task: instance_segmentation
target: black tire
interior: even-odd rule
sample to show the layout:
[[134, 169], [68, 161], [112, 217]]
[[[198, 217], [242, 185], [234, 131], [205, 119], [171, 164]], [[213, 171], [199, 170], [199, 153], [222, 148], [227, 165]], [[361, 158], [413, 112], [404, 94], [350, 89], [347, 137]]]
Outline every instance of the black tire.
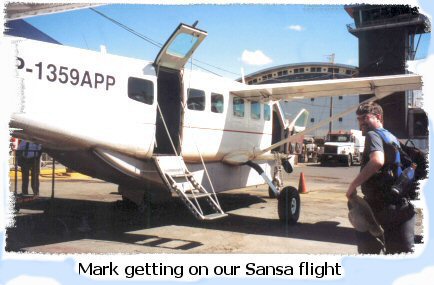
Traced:
[[300, 196], [296, 188], [291, 186], [286, 186], [288, 187], [283, 188], [279, 195], [278, 200], [278, 212], [279, 220], [285, 224], [290, 225], [296, 224], [299, 218], [301, 206], [300, 200]]

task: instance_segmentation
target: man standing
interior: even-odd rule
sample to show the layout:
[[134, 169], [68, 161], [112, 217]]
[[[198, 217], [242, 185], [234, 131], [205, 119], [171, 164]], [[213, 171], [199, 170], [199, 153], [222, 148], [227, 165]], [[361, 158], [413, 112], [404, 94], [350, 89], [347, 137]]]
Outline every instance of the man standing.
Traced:
[[[413, 207], [406, 198], [402, 198], [396, 199], [392, 194], [390, 189], [393, 179], [390, 174], [390, 170], [395, 158], [395, 154], [394, 149], [383, 141], [380, 135], [376, 131], [388, 132], [383, 127], [383, 110], [379, 104], [372, 102], [360, 104], [356, 112], [358, 121], [360, 128], [365, 136], [365, 147], [361, 164], [361, 169], [359, 173], [349, 186], [346, 195], [348, 199], [357, 193], [356, 187], [360, 186], [365, 199], [372, 209], [375, 217], [384, 231], [384, 247], [387, 254], [412, 252], [414, 243], [415, 212]], [[356, 232], [356, 236], [359, 253], [370, 254], [379, 254], [383, 248], [383, 244], [368, 232]], [[397, 141], [395, 137], [389, 133], [390, 136]]]
[[21, 140], [18, 147], [17, 152], [17, 160], [18, 164], [21, 168], [22, 178], [22, 194], [28, 194], [29, 174], [31, 172], [31, 186], [35, 197], [39, 196], [39, 180], [40, 168], [41, 146], [26, 140]]

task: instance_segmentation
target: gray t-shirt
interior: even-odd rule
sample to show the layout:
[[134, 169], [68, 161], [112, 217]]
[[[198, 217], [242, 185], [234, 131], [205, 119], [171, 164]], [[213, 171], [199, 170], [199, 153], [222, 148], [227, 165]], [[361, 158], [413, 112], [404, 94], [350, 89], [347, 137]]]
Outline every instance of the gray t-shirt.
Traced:
[[[374, 131], [369, 131], [365, 136], [365, 145], [364, 152], [362, 157], [361, 166], [361, 170], [367, 164], [370, 158], [370, 154], [375, 151], [379, 151], [385, 153], [385, 164], [393, 163], [395, 155], [393, 148], [388, 145], [385, 145], [380, 135]], [[374, 199], [381, 202], [384, 198], [383, 187], [384, 189], [384, 181], [383, 179], [386, 174], [380, 171], [374, 175], [367, 181], [361, 185], [362, 193], [370, 199]]]
[[368, 132], [365, 136], [365, 143], [364, 150], [361, 163], [361, 169], [367, 164], [370, 158], [370, 154], [375, 151], [379, 151], [384, 153], [383, 141], [380, 136], [379, 134], [374, 131], [368, 131]]

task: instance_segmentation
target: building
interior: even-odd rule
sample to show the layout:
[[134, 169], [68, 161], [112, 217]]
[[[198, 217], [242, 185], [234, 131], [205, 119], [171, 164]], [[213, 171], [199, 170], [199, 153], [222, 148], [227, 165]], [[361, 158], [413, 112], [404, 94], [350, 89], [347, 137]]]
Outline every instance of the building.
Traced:
[[[414, 60], [419, 47], [420, 35], [431, 32], [431, 25], [429, 19], [419, 12], [418, 8], [407, 5], [349, 5], [344, 8], [350, 16], [354, 19], [354, 23], [347, 25], [348, 31], [359, 39], [359, 77], [370, 76], [401, 74], [407, 73], [405, 61]], [[391, 131], [401, 139], [427, 137], [427, 119], [420, 107], [420, 92], [409, 91], [379, 100], [384, 112], [385, 128]], [[419, 131], [415, 133], [414, 129], [423, 123], [425, 132]], [[361, 102], [370, 96], [360, 96]]]
[[[356, 76], [358, 72], [357, 67], [348, 65], [319, 62], [308, 62], [304, 63], [300, 63], [283, 65], [261, 70], [246, 76], [245, 81], [248, 85], [257, 84], [292, 82], [300, 81], [350, 78]], [[342, 96], [331, 98], [330, 97], [295, 100], [281, 103], [283, 109], [287, 118], [293, 117], [303, 108], [310, 112], [307, 128], [321, 121], [330, 117], [330, 114], [338, 114], [359, 103], [359, 95], [354, 96]], [[343, 130], [358, 129], [358, 124], [354, 113], [337, 119], [330, 125], [326, 125], [310, 134], [314, 136], [325, 136], [329, 130], [336, 131]]]

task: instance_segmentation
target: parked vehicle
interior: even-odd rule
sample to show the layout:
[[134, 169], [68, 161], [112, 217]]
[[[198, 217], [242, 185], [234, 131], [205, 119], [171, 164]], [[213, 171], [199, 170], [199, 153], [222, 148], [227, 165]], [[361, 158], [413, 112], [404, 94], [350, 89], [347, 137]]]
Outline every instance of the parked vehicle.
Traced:
[[348, 166], [354, 165], [355, 162], [360, 163], [364, 149], [364, 144], [365, 138], [360, 130], [352, 130], [348, 131], [344, 131], [334, 132], [328, 134], [324, 146], [324, 150], [320, 157], [321, 165], [336, 163], [342, 163]]

